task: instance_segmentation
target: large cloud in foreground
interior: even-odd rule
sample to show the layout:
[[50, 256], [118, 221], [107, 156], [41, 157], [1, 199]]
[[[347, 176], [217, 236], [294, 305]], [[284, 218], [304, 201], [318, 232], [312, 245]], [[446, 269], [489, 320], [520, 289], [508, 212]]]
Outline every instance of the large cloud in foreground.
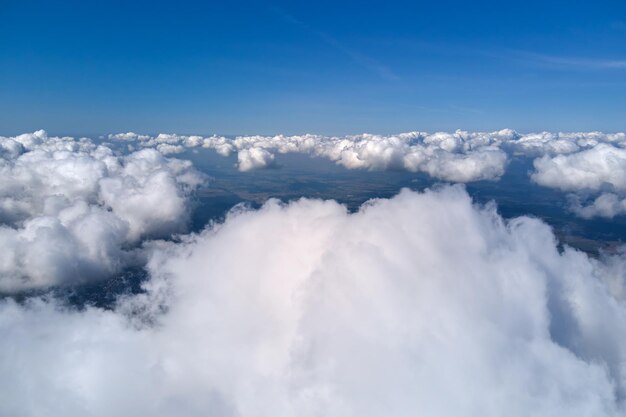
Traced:
[[116, 155], [109, 147], [98, 145], [87, 139], [48, 137], [44, 130], [11, 138], [0, 136], [0, 261], [0, 292], [11, 292], [60, 284], [82, 282], [109, 276], [134, 262], [132, 250], [146, 238], [167, 237], [173, 232], [184, 232], [189, 212], [187, 195], [202, 181], [202, 175], [193, 169], [190, 162], [166, 158], [154, 149], [145, 149], [125, 155]]
[[569, 248], [560, 253], [549, 227], [534, 218], [518, 218], [505, 223], [493, 207], [475, 208], [462, 188], [450, 187], [421, 194], [405, 191], [390, 200], [374, 200], [352, 215], [336, 202], [303, 200], [284, 205], [271, 201], [258, 211], [235, 210], [224, 222], [181, 244], [167, 244], [153, 254], [146, 294], [122, 300], [114, 312], [91, 308], [79, 312], [58, 307], [54, 302], [34, 299], [21, 306], [7, 299], [0, 304], [0, 415], [127, 416], [417, 416], [624, 416], [626, 357], [626, 308], [623, 298], [623, 277], [611, 275], [610, 286], [603, 281], [608, 272], [623, 270], [624, 260], [615, 257], [605, 265]]

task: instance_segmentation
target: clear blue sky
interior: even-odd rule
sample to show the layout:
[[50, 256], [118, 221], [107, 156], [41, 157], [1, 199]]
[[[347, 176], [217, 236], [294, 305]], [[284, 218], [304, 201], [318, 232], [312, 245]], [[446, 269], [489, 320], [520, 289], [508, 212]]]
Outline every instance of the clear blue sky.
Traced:
[[388, 133], [412, 130], [490, 130], [508, 127], [522, 131], [547, 130], [626, 130], [626, 1], [499, 1], [255, 2], [131, 1], [52, 1], [0, 0], [0, 134], [11, 134], [43, 128], [55, 134], [93, 134], [119, 131], [240, 134], [255, 133]]

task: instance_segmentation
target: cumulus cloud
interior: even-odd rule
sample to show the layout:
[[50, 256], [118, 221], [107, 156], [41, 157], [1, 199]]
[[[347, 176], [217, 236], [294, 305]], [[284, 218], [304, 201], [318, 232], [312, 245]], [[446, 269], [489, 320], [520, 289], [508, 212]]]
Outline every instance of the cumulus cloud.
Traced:
[[581, 202], [581, 197], [576, 195], [570, 196], [571, 210], [586, 218], [597, 216], [610, 217], [626, 213], [626, 149], [606, 143], [600, 143], [591, 148], [566, 155], [551, 156], [546, 155], [534, 161], [535, 171], [530, 178], [541, 185], [566, 191], [592, 195], [602, 193], [588, 204]]
[[272, 165], [275, 156], [263, 148], [253, 147], [252, 148], [244, 149], [238, 152], [237, 157], [239, 170], [244, 172], [260, 168], [264, 168]]
[[390, 136], [364, 134], [341, 137], [334, 137], [315, 135], [239, 136], [232, 139], [218, 136], [203, 138], [196, 136], [184, 136], [169, 134], [161, 134], [155, 137], [126, 133], [107, 136], [110, 140], [131, 141], [135, 140], [143, 147], [154, 147], [165, 154], [180, 152], [187, 148], [203, 147], [216, 150], [219, 154], [227, 156], [236, 151], [238, 161], [237, 166], [240, 171], [247, 171], [272, 166], [276, 153], [303, 153], [325, 158], [349, 169], [383, 170], [388, 169], [404, 169], [414, 172], [424, 172], [435, 178], [447, 181], [462, 182], [497, 179], [503, 174], [507, 160], [506, 153], [497, 146], [505, 140], [516, 135], [513, 131], [505, 130], [492, 133], [472, 133], [460, 131], [453, 133], [438, 133], [432, 134], [413, 132]]
[[166, 158], [156, 150], [145, 149], [126, 155], [116, 155], [108, 146], [98, 145], [87, 139], [48, 137], [44, 130], [15, 137], [0, 137], [0, 175], [3, 179], [0, 183], [0, 292], [9, 292], [102, 278], [119, 271], [131, 261], [133, 248], [144, 239], [169, 237], [173, 232], [184, 232], [189, 209], [187, 195], [202, 182], [202, 175], [194, 170], [190, 162]]
[[583, 150], [592, 148], [599, 144], [606, 143], [622, 146], [626, 145], [626, 135], [623, 133], [617, 133], [607, 134], [600, 132], [549, 132], [533, 133], [521, 135], [511, 131], [512, 133], [504, 143], [511, 146], [516, 153], [532, 156], [540, 157], [544, 155], [550, 155], [550, 156], [574, 153]]
[[492, 180], [501, 177], [504, 173], [507, 157], [505, 153], [495, 148], [484, 148], [479, 151], [467, 154], [463, 154], [435, 151], [436, 157], [428, 158], [420, 168], [434, 178], [440, 178], [448, 181], [464, 183], [481, 180]]
[[507, 159], [506, 154], [497, 147], [491, 139], [459, 132], [453, 134], [441, 133], [430, 135], [415, 132], [389, 137], [383, 137], [375, 135], [363, 135], [340, 139], [332, 139], [315, 148], [314, 154], [325, 157], [347, 168], [354, 169], [404, 169], [414, 172], [425, 172], [434, 178], [456, 182], [466, 182], [497, 179], [503, 174]]
[[599, 217], [612, 218], [618, 215], [626, 214], [626, 200], [613, 193], [603, 193], [586, 203], [581, 201], [580, 197], [574, 194], [569, 196], [570, 205], [570, 209], [581, 217], [587, 219], [595, 217]]
[[532, 176], [533, 180], [542, 185], [558, 188], [564, 191], [587, 190], [596, 191], [606, 187], [620, 191], [626, 191], [626, 150], [607, 144], [599, 144], [593, 148], [568, 155], [559, 155], [551, 158], [547, 155], [534, 161], [536, 171]]
[[[170, 134], [160, 134], [154, 137], [129, 133], [109, 135], [109, 139], [137, 143], [144, 147], [154, 147], [164, 154], [179, 153], [189, 148], [202, 147], [216, 150], [220, 154], [226, 156], [237, 153], [239, 171], [247, 171], [272, 166], [275, 154], [302, 153], [328, 159], [348, 169], [359, 169], [376, 170], [397, 169], [415, 172], [424, 172], [436, 179], [453, 182], [469, 182], [483, 180], [497, 180], [503, 175], [510, 155], [549, 160], [555, 157], [573, 155], [598, 148], [599, 153], [605, 146], [622, 152], [626, 146], [626, 135], [622, 133], [582, 132], [546, 132], [522, 134], [509, 129], [491, 132], [470, 132], [464, 131], [427, 133], [423, 132], [411, 132], [388, 136], [367, 134], [343, 136], [299, 135], [291, 136], [282, 135], [270, 136], [240, 136], [233, 138], [218, 136], [205, 137]], [[538, 172], [537, 179], [544, 174]]]
[[423, 172], [435, 179], [464, 183], [483, 180], [497, 180], [504, 174], [510, 157], [534, 158], [535, 171], [531, 173], [531, 179], [540, 185], [575, 194], [569, 196], [571, 211], [585, 218], [597, 216], [611, 217], [626, 214], [626, 133], [578, 132], [546, 132], [522, 134], [509, 129], [494, 132], [469, 132], [458, 130], [454, 133], [440, 132], [433, 133], [411, 132], [388, 136], [365, 134], [339, 137], [314, 135], [240, 136], [234, 138], [187, 136], [164, 134], [153, 137], [130, 133], [108, 136], [112, 140], [135, 141], [146, 147], [154, 147], [163, 154], [178, 153], [188, 148], [199, 147], [214, 149], [221, 155], [237, 154], [237, 167], [241, 172], [273, 166], [276, 153], [303, 153], [328, 159], [348, 169], [387, 170], [407, 170], [411, 172]]
[[[523, 217], [504, 222], [493, 206], [475, 207], [462, 187], [448, 187], [419, 194], [405, 190], [391, 200], [373, 200], [352, 214], [334, 201], [301, 200], [284, 205], [272, 200], [257, 211], [235, 210], [224, 221], [179, 244], [163, 244], [152, 256], [147, 293], [121, 300], [115, 311], [90, 308], [76, 312], [40, 298], [21, 305], [9, 300], [0, 300], [0, 411], [1, 415], [128, 416], [378, 416], [382, 415], [477, 416], [623, 416], [626, 391], [626, 306], [622, 297], [624, 258], [617, 256], [607, 265], [569, 248], [560, 253], [550, 228], [539, 220]], [[609, 271], [609, 281], [598, 278]]]

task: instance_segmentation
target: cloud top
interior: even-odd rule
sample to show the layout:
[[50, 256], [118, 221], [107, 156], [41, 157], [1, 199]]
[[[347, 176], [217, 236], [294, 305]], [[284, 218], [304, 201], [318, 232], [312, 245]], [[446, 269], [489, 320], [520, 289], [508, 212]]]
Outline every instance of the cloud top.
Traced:
[[168, 135], [161, 134], [155, 137], [143, 136], [132, 133], [109, 135], [109, 140], [134, 141], [145, 147], [154, 147], [165, 153], [172, 153], [199, 146], [216, 150], [220, 154], [225, 156], [237, 152], [237, 166], [240, 171], [247, 171], [272, 166], [276, 153], [303, 153], [325, 158], [349, 169], [365, 169], [372, 170], [403, 169], [413, 172], [424, 172], [437, 179], [455, 182], [466, 182], [497, 179], [503, 174], [507, 160], [506, 153], [497, 147], [503, 138], [513, 135], [512, 131], [503, 131], [492, 134], [472, 133], [458, 131], [452, 134], [446, 133], [429, 134], [418, 132], [413, 132], [390, 136], [385, 136], [365, 134], [340, 137], [313, 135], [285, 136], [241, 136], [233, 138]]
[[92, 308], [80, 312], [60, 308], [53, 302], [35, 299], [22, 306], [8, 300], [0, 301], [0, 382], [0, 415], [62, 414], [69, 417], [77, 415], [230, 416], [366, 416], [394, 415], [467, 416], [619, 416], [625, 412], [626, 305], [620, 295], [624, 277], [605, 282], [597, 277], [612, 275], [626, 264], [619, 255], [607, 263], [568, 248], [560, 252], [550, 228], [538, 220], [524, 217], [505, 222], [492, 206], [475, 207], [462, 187], [448, 187], [423, 193], [404, 191], [392, 199], [373, 200], [352, 214], [335, 202], [302, 199], [285, 205], [272, 200], [257, 211], [237, 210], [224, 221], [179, 244], [164, 245], [152, 255], [147, 293], [122, 300], [113, 312]]
[[386, 170], [395, 169], [426, 173], [436, 179], [461, 183], [483, 180], [496, 180], [504, 174], [510, 158], [521, 156], [535, 159], [530, 179], [541, 185], [569, 193], [570, 209], [583, 217], [626, 215], [626, 136], [622, 133], [548, 133], [522, 134], [506, 129], [494, 132], [472, 132], [436, 133], [412, 132], [388, 136], [364, 134], [340, 137], [313, 135], [287, 136], [241, 136], [233, 138], [161, 134], [153, 136], [130, 133], [109, 135], [107, 139], [129, 147], [129, 153], [117, 153], [116, 147], [82, 138], [49, 137], [44, 130], [12, 137], [0, 137], [0, 172], [4, 180], [0, 185], [0, 292], [12, 292], [109, 276], [138, 261], [136, 249], [147, 239], [164, 238], [185, 231], [189, 213], [188, 195], [202, 182], [202, 177], [188, 162], [165, 156], [200, 147], [212, 149], [224, 156], [236, 154], [238, 170], [247, 171], [275, 166], [276, 154], [297, 152], [328, 159], [348, 169]]
[[[541, 185], [573, 193], [570, 197], [571, 209], [583, 217], [603, 216], [608, 217], [626, 213], [626, 191], [623, 183], [626, 176], [626, 165], [621, 162], [626, 145], [626, 133], [580, 132], [546, 132], [522, 134], [509, 129], [493, 132], [468, 132], [464, 131], [427, 133], [423, 132], [412, 132], [389, 136], [365, 134], [338, 137], [315, 135], [240, 136], [236, 138], [187, 136], [161, 134], [155, 137], [138, 135], [133, 133], [109, 135], [110, 140], [135, 141], [146, 147], [154, 147], [165, 154], [182, 152], [186, 149], [200, 146], [212, 149], [225, 156], [237, 153], [237, 167], [241, 172], [273, 166], [275, 154], [302, 153], [328, 159], [348, 169], [387, 170], [406, 170], [412, 172], [424, 172], [434, 179], [458, 183], [499, 179], [505, 172], [509, 160], [514, 157], [535, 158], [531, 179]], [[577, 194], [590, 193], [597, 199], [588, 204]], [[612, 194], [601, 195], [599, 190], [606, 190], [610, 185]]]
[[0, 183], [0, 292], [9, 292], [102, 278], [117, 272], [133, 262], [132, 249], [146, 239], [168, 237], [173, 233], [185, 231], [189, 211], [188, 194], [203, 181], [202, 175], [193, 169], [190, 162], [166, 158], [155, 149], [145, 149], [125, 155], [117, 155], [108, 146], [98, 145], [87, 139], [48, 137], [44, 130], [15, 137], [0, 137], [0, 174], [3, 179]]

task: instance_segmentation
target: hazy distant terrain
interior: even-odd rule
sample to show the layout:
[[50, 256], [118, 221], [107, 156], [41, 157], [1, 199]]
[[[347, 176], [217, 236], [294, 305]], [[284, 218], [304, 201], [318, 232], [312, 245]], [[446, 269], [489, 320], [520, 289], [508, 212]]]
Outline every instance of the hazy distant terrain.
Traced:
[[[354, 210], [370, 198], [390, 198], [404, 188], [419, 190], [444, 184], [423, 174], [403, 171], [350, 171], [322, 159], [301, 155], [279, 155], [276, 168], [242, 173], [236, 170], [236, 159], [217, 156], [210, 151], [201, 150], [195, 153], [189, 151], [176, 157], [191, 159], [196, 167], [210, 176], [208, 185], [197, 191], [198, 206], [194, 215], [194, 227], [202, 227], [208, 219], [221, 218], [231, 206], [243, 202], [260, 205], [269, 198], [277, 198], [287, 201], [303, 197], [337, 200]], [[584, 219], [569, 210], [566, 193], [539, 186], [529, 181], [529, 173], [533, 170], [531, 158], [519, 158], [512, 161], [503, 177], [496, 181], [481, 181], [467, 184], [466, 188], [477, 203], [496, 202], [500, 213], [507, 218], [523, 215], [535, 216], [549, 223], [563, 242], [586, 251], [594, 253], [601, 249], [610, 251], [626, 239], [626, 216], [620, 216], [610, 219], [600, 218]]]

